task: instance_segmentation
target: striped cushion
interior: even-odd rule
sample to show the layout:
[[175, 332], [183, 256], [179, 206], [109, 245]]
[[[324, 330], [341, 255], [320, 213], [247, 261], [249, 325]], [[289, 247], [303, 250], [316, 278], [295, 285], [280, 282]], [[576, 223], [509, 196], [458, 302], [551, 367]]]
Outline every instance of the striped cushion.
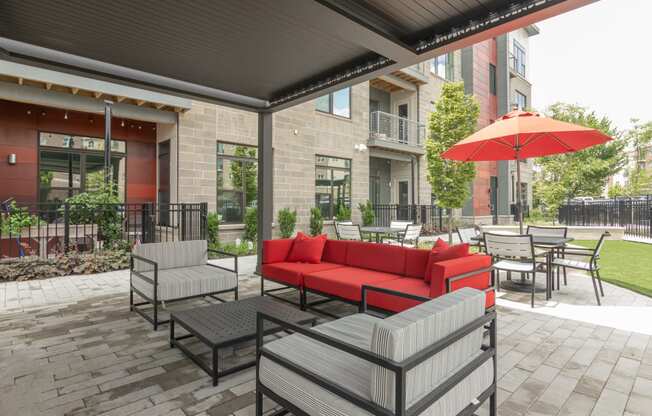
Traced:
[[[485, 313], [485, 296], [484, 292], [469, 288], [463, 288], [415, 307], [376, 323], [371, 342], [371, 350], [380, 355], [398, 362], [406, 359], [447, 336]], [[409, 407], [430, 392], [459, 368], [481, 353], [482, 329], [478, 329], [431, 358], [425, 361], [407, 373], [406, 402]], [[394, 373], [374, 365], [371, 372], [371, 397], [374, 402], [388, 409], [394, 409]], [[453, 399], [456, 405], [446, 404], [453, 407], [468, 405], [476, 396], [465, 396], [455, 393]], [[480, 392], [491, 384], [490, 378], [488, 383], [479, 385]], [[472, 394], [471, 390], [463, 388], [463, 393]], [[480, 379], [484, 380], [484, 371]]]
[[[158, 263], [159, 270], [166, 269], [193, 266], [205, 265], [207, 261], [207, 244], [206, 240], [193, 240], [189, 241], [182, 241], [155, 243], [138, 244], [133, 248], [133, 253], [137, 255], [151, 260]], [[153, 270], [153, 266], [147, 263], [134, 259], [134, 269], [137, 271], [146, 271]]]
[[[159, 270], [158, 275], [158, 281], [157, 300], [171, 300], [234, 289], [237, 285], [237, 274], [211, 266], [203, 265], [198, 266]], [[135, 289], [150, 299], [153, 299], [153, 285], [135, 274], [132, 274], [132, 284]], [[148, 271], [141, 273], [150, 279], [154, 279], [154, 271]]]
[[[365, 400], [371, 400], [370, 385], [371, 364], [346, 353], [313, 341], [300, 335], [291, 335], [265, 345], [265, 349], [275, 353], [303, 368], [319, 375], [341, 387], [345, 388]], [[372, 414], [263, 356], [260, 361], [259, 374], [261, 383], [311, 416], [368, 416]], [[454, 415], [449, 409], [461, 409], [491, 384], [493, 377], [492, 362], [488, 362], [460, 383], [429, 408], [424, 414], [433, 415]], [[369, 350], [374, 328], [379, 319], [365, 314], [357, 314], [315, 327], [315, 330], [355, 346]]]

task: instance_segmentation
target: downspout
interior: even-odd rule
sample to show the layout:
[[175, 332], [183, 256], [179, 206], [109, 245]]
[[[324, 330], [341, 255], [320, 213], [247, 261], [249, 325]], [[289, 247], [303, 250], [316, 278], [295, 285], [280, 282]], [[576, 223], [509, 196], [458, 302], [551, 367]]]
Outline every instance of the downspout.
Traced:
[[176, 190], [175, 194], [176, 198], [176, 203], [179, 204], [179, 196], [180, 192], [179, 183], [179, 170], [180, 156], [179, 152], [180, 146], [180, 113], [176, 113]]

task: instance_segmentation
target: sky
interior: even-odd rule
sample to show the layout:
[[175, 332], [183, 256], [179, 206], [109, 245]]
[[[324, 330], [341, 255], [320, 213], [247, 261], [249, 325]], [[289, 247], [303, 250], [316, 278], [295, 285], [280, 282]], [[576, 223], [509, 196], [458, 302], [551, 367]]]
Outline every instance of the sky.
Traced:
[[538, 23], [541, 33], [530, 39], [530, 79], [533, 85], [532, 100], [533, 108], [539, 111], [558, 101], [582, 105], [610, 118], [621, 130], [630, 127], [630, 118], [636, 117], [643, 121], [652, 120], [652, 19], [652, 0], [601, 0], [592, 4]]

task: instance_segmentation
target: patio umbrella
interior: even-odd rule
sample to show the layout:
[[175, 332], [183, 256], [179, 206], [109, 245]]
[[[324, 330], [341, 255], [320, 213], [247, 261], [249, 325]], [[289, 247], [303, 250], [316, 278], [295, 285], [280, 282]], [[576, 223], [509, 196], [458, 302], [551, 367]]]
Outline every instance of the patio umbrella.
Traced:
[[[515, 110], [501, 117], [492, 124], [476, 132], [467, 138], [459, 142], [443, 153], [442, 158], [467, 162], [476, 161], [521, 160], [531, 158], [578, 151], [611, 140], [612, 138], [595, 129], [560, 121], [545, 117], [535, 112]], [[521, 182], [520, 163], [516, 163], [517, 179], [517, 211], [519, 220], [520, 232], [523, 233], [523, 222], [521, 204]]]

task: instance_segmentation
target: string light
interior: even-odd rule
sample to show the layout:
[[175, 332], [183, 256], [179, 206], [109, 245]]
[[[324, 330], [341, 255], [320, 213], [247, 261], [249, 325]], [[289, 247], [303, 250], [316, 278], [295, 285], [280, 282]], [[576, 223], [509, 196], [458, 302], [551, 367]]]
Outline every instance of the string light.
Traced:
[[64, 114], [64, 119], [67, 120], [68, 120], [68, 115], [67, 110]]

